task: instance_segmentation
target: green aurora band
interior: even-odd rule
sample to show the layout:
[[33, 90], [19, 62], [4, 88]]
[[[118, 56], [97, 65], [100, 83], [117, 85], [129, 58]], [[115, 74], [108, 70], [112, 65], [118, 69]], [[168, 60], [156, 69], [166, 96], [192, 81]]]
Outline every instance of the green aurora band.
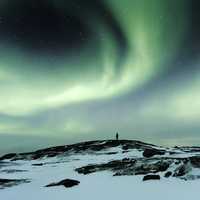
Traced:
[[[13, 44], [5, 44], [1, 45], [0, 76], [0, 89], [1, 93], [0, 104], [0, 112], [12, 115], [21, 115], [56, 107], [78, 102], [109, 98], [126, 93], [131, 90], [136, 89], [160, 73], [168, 67], [166, 64], [176, 53], [183, 41], [183, 37], [187, 29], [187, 16], [185, 12], [187, 4], [184, 5], [183, 1], [168, 1], [152, 0], [154, 1], [136, 0], [132, 1], [126, 0], [116, 2], [111, 0], [106, 3], [112, 8], [115, 15], [121, 26], [128, 41], [129, 49], [126, 58], [120, 67], [120, 73], [116, 68], [116, 61], [120, 55], [117, 54], [116, 46], [116, 42], [106, 26], [100, 19], [93, 20], [88, 22], [95, 31], [96, 36], [77, 54], [76, 50], [72, 51], [70, 56], [66, 53], [60, 57], [50, 58], [44, 55], [34, 55], [30, 52], [26, 52], [18, 46], [13, 46]], [[59, 0], [54, 3], [59, 8]], [[60, 1], [61, 6], [63, 1]]]
[[[0, 146], [5, 147], [9, 138], [24, 137], [38, 138], [34, 144], [30, 141], [25, 144], [21, 144], [22, 139], [11, 142], [10, 149], [29, 145], [35, 148], [40, 142], [40, 137], [53, 137], [46, 143], [41, 141], [42, 144], [55, 144], [54, 141], [62, 137], [72, 142], [83, 139], [107, 138], [117, 129], [124, 137], [132, 139], [139, 139], [167, 145], [180, 144], [199, 144], [200, 140], [199, 136], [200, 100], [199, 88], [200, 84], [199, 56], [200, 36], [200, 16], [199, 12], [200, 4], [197, 0], [70, 0], [11, 0], [1, 0], [0, 5], [0, 136]], [[46, 21], [42, 22], [46, 26], [38, 26], [33, 16], [36, 8], [36, 17], [47, 17]], [[61, 34], [57, 29], [57, 22], [63, 19], [66, 24], [66, 29], [61, 22]], [[49, 18], [47, 10], [56, 10], [56, 14]], [[41, 39], [37, 36], [41, 29]], [[21, 26], [20, 15], [23, 19]], [[22, 31], [18, 27], [22, 27]]]

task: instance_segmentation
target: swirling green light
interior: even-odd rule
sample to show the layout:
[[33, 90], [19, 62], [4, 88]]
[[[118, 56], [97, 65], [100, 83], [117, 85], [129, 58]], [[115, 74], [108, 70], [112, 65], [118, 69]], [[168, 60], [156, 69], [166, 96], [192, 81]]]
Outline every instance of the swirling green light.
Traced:
[[[71, 104], [98, 99], [105, 99], [115, 97], [136, 89], [163, 71], [168, 68], [167, 64], [174, 56], [181, 43], [187, 27], [187, 16], [185, 13], [186, 4], [182, 1], [166, 1], [154, 0], [152, 1], [138, 0], [131, 1], [127, 0], [117, 2], [114, 0], [110, 0], [106, 3], [111, 6], [128, 40], [129, 48], [128, 54], [124, 62], [120, 67], [120, 74], [116, 69], [116, 61], [118, 58], [116, 42], [106, 26], [99, 20], [90, 22], [95, 30], [96, 36], [79, 55], [72, 51], [71, 58], [67, 56], [59, 61], [59, 57], [48, 62], [42, 57], [36, 57], [11, 44], [0, 48], [2, 58], [0, 62], [0, 89], [1, 93], [0, 104], [0, 112], [13, 115], [22, 115]], [[175, 15], [178, 18], [174, 19]]]

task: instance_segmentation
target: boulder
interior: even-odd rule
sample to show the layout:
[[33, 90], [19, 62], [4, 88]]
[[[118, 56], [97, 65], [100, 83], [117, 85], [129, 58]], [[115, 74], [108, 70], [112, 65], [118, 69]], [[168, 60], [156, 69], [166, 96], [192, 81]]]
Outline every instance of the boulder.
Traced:
[[147, 175], [143, 177], [143, 181], [152, 180], [160, 180], [160, 176], [158, 175]]
[[173, 172], [170, 171], [166, 172], [164, 176], [165, 178], [169, 178], [172, 174], [172, 173]]
[[43, 166], [45, 164], [43, 163], [34, 163], [36, 164], [32, 164], [32, 166]]
[[143, 156], [147, 158], [153, 157], [155, 155], [164, 155], [165, 153], [165, 151], [164, 150], [152, 149], [154, 148], [150, 149], [145, 149], [143, 153]]
[[200, 168], [200, 156], [192, 156], [194, 157], [190, 157], [189, 159], [191, 163], [192, 166], [196, 168]]
[[69, 188], [80, 184], [80, 182], [76, 180], [70, 179], [67, 179], [63, 180], [59, 182], [49, 184], [44, 187], [48, 187], [61, 186], [67, 187], [65, 188]]

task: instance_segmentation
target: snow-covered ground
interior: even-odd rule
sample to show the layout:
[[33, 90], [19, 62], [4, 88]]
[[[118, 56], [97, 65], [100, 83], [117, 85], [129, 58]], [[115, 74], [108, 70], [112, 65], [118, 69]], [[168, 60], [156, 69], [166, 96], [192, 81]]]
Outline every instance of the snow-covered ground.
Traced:
[[[117, 160], [125, 158], [143, 158], [142, 152], [136, 149], [133, 149], [126, 153], [122, 151], [121, 147], [114, 147], [106, 150], [103, 150], [95, 154], [83, 154], [79, 153], [68, 155], [61, 155], [50, 158], [44, 158], [36, 160], [17, 160], [15, 161], [5, 160], [1, 162], [7, 165], [0, 164], [0, 179], [29, 179], [31, 183], [26, 183], [0, 190], [0, 199], [5, 200], [60, 200], [64, 199], [75, 200], [114, 200], [131, 199], [144, 200], [148, 199], [153, 200], [179, 200], [198, 199], [199, 197], [200, 179], [189, 181], [182, 180], [174, 177], [166, 178], [162, 177], [161, 180], [155, 180], [144, 182], [143, 180], [143, 175], [133, 176], [113, 176], [113, 173], [109, 171], [102, 171], [86, 175], [78, 174], [74, 169], [90, 164], [99, 164], [114, 160]], [[74, 179], [80, 181], [80, 185], [70, 188], [65, 188], [64, 186], [52, 187], [43, 187], [53, 182], [57, 182], [67, 178], [70, 179]], [[179, 156], [182, 157], [186, 156], [186, 153], [177, 152], [177, 155], [171, 155], [171, 157]], [[191, 169], [193, 174], [200, 175], [200, 169]], [[10, 170], [25, 170], [12, 173], [8, 173]], [[36, 166], [33, 164], [39, 164], [44, 163], [40, 166]], [[109, 152], [115, 153], [117, 154], [108, 154]]]

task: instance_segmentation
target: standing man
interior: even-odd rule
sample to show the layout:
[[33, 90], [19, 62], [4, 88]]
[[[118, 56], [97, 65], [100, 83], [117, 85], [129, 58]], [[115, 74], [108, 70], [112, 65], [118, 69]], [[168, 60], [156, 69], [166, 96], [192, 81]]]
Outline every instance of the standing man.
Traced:
[[118, 142], [119, 136], [118, 131], [116, 134], [116, 139]]

